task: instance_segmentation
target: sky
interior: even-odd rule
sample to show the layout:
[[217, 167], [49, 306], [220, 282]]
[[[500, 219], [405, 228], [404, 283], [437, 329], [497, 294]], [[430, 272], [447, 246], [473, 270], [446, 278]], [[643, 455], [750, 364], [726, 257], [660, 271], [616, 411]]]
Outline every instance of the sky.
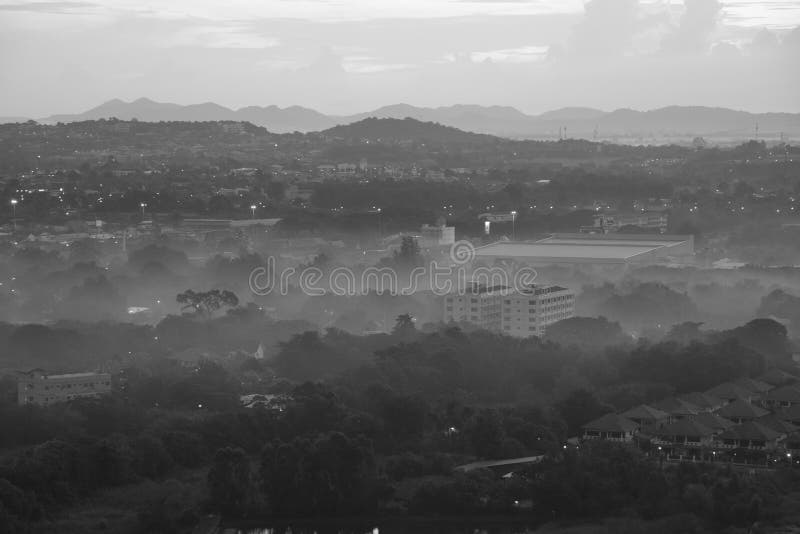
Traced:
[[301, 105], [334, 114], [349, 114], [398, 103], [426, 106], [469, 104], [512, 106], [531, 114], [569, 106], [646, 109], [675, 105], [719, 106], [752, 111], [800, 112], [800, 0], [224, 0], [142, 0], [56, 1], [0, 0], [0, 116], [41, 118], [51, 114], [80, 112], [116, 97], [128, 101], [143, 97], [182, 104], [214, 102], [234, 109], [251, 105]]

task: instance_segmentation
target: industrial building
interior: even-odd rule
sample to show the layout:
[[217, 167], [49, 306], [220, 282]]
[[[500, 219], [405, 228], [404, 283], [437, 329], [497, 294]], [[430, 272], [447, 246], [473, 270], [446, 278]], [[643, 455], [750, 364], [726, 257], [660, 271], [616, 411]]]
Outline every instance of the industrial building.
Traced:
[[475, 257], [476, 261], [492, 265], [495, 261], [509, 261], [531, 265], [570, 264], [626, 264], [649, 265], [661, 263], [690, 263], [694, 256], [694, 236], [662, 235], [607, 234], [554, 234], [550, 237], [534, 242], [500, 241], [476, 249]]
[[520, 291], [503, 286], [486, 287], [482, 286], [472, 286], [465, 294], [453, 293], [445, 297], [444, 314], [444, 322], [469, 322], [489, 330], [498, 331], [515, 337], [544, 336], [548, 325], [574, 316], [575, 292], [559, 286], [543, 286], [533, 285]]
[[111, 376], [107, 373], [97, 373], [91, 372], [54, 375], [48, 375], [39, 368], [28, 372], [23, 372], [18, 382], [18, 401], [19, 405], [33, 404], [43, 406], [64, 402], [78, 398], [95, 398], [110, 393], [111, 389]]

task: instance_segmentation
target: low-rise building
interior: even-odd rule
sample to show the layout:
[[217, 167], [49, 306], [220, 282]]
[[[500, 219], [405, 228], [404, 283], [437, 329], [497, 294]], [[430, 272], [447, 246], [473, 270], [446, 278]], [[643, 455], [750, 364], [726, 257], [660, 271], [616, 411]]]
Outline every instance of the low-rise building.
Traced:
[[622, 442], [631, 442], [638, 430], [639, 426], [634, 422], [618, 414], [610, 413], [598, 418], [584, 425], [581, 429], [581, 438], [587, 440], [599, 439]]
[[31, 404], [43, 406], [69, 401], [78, 398], [95, 398], [110, 393], [111, 389], [111, 376], [107, 373], [98, 373], [92, 372], [49, 375], [39, 368], [28, 372], [22, 373], [18, 382], [18, 403], [22, 405]]

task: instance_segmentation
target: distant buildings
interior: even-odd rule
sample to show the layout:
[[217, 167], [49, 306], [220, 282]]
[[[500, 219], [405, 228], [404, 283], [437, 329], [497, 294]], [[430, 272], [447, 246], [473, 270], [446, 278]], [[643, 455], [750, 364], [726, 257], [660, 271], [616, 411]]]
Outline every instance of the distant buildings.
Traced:
[[22, 374], [18, 382], [18, 403], [22, 405], [31, 404], [43, 406], [64, 402], [78, 398], [95, 398], [110, 393], [111, 389], [111, 376], [107, 373], [96, 373], [92, 372], [55, 375], [48, 375], [39, 368]]
[[580, 228], [582, 233], [614, 233], [627, 226], [639, 228], [656, 232], [662, 234], [666, 232], [669, 218], [667, 212], [641, 212], [643, 213], [620, 214], [599, 214], [594, 217], [594, 226], [588, 226]]
[[611, 235], [599, 234], [553, 234], [553, 236], [534, 242], [499, 241], [476, 249], [476, 260], [491, 264], [497, 261], [511, 261], [528, 265], [579, 264], [597, 265], [608, 264], [654, 264], [668, 262], [691, 262], [694, 256], [694, 236], [615, 234]]
[[564, 319], [574, 317], [575, 293], [569, 289], [557, 286], [534, 286], [521, 290], [515, 290], [502, 286], [487, 287], [481, 286], [474, 286], [464, 294], [455, 293], [445, 296], [444, 315], [444, 322], [469, 322], [489, 330], [500, 331], [508, 335], [518, 337], [541, 336], [545, 334], [547, 326]]
[[435, 225], [423, 225], [421, 229], [420, 240], [419, 245], [424, 248], [427, 248], [452, 245], [455, 241], [455, 227], [447, 226], [443, 223]]

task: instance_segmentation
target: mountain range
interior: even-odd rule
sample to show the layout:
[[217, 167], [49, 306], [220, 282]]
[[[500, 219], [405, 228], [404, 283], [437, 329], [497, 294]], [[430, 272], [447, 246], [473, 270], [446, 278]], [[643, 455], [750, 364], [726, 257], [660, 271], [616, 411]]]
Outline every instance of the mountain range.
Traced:
[[[143, 97], [131, 102], [113, 99], [83, 113], [67, 115], [54, 115], [36, 120], [42, 123], [71, 122], [115, 117], [121, 120], [162, 121], [247, 121], [276, 133], [320, 131], [370, 118], [412, 118], [426, 122], [434, 122], [466, 131], [506, 137], [535, 139], [565, 137], [647, 141], [691, 139], [696, 136], [721, 139], [747, 139], [760, 136], [769, 139], [800, 136], [800, 114], [784, 113], [752, 113], [724, 108], [671, 106], [648, 111], [621, 109], [609, 112], [591, 108], [577, 107], [564, 108], [535, 115], [528, 115], [515, 108], [505, 106], [456, 105], [432, 108], [399, 104], [382, 107], [372, 111], [346, 116], [327, 115], [306, 107], [250, 106], [235, 110], [213, 103], [185, 105], [157, 102]], [[0, 118], [0, 122], [20, 122], [22, 118]]]

